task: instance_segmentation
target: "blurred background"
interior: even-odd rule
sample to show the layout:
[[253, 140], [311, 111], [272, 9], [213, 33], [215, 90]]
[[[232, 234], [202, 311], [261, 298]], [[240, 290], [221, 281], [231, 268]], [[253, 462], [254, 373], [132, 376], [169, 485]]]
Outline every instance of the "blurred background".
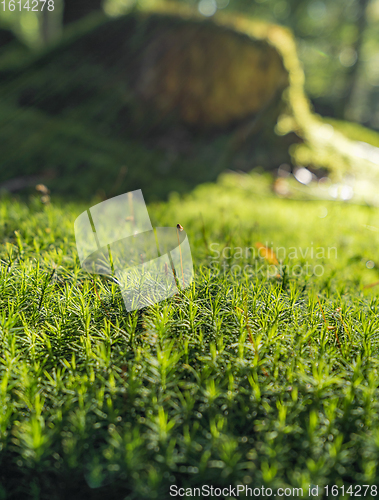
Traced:
[[[211, 16], [218, 10], [237, 12], [289, 27], [293, 32], [296, 38], [298, 54], [304, 68], [306, 77], [305, 89], [316, 112], [336, 118], [354, 120], [373, 128], [379, 129], [379, 0], [373, 0], [207, 0], [193, 1], [177, 0], [181, 4], [186, 4], [198, 9], [204, 16]], [[129, 0], [56, 0], [54, 13], [46, 11], [42, 13], [24, 11], [20, 12], [0, 11], [1, 26], [12, 30], [32, 51], [48, 45], [62, 36], [64, 28], [69, 24], [97, 10], [103, 10], [108, 16], [117, 16], [125, 13], [137, 4], [153, 4], [147, 0], [136, 2]]]
[[166, 3], [150, 0], [54, 0], [52, 10], [35, 11], [8, 1], [0, 5], [0, 188], [2, 192], [23, 193], [42, 182], [59, 196], [88, 198], [95, 195], [103, 199], [131, 189], [142, 188], [148, 199], [163, 199], [173, 192], [185, 192], [201, 182], [212, 181], [224, 170], [250, 171], [259, 168], [272, 174], [274, 191], [279, 196], [291, 196], [290, 177], [301, 186], [317, 188], [312, 195], [346, 199], [363, 197], [367, 202], [376, 203], [376, 179], [379, 160], [379, 0], [182, 0]]

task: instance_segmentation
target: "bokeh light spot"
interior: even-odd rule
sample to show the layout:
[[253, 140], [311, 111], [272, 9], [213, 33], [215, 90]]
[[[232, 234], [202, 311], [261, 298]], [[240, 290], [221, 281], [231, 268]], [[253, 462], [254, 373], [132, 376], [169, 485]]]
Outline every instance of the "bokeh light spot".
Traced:
[[303, 184], [309, 184], [312, 180], [312, 173], [307, 169], [303, 167], [301, 167], [295, 171], [294, 175], [297, 181]]
[[229, 4], [229, 0], [217, 0], [217, 7], [218, 9], [222, 9], [226, 8]]
[[320, 218], [324, 218], [328, 215], [328, 211], [326, 207], [321, 207], [319, 213], [318, 217]]
[[216, 13], [217, 9], [217, 4], [215, 0], [200, 0], [199, 4], [198, 5], [198, 9], [201, 14], [207, 17], [211, 17], [212, 16]]
[[341, 52], [339, 56], [340, 63], [345, 67], [350, 67], [354, 65], [357, 61], [358, 56], [356, 51], [350, 47], [345, 47]]
[[308, 7], [308, 15], [313, 19], [317, 21], [318, 20], [322, 20], [325, 16], [327, 12], [326, 6], [324, 2], [320, 1], [316, 1], [311, 3], [310, 3]]

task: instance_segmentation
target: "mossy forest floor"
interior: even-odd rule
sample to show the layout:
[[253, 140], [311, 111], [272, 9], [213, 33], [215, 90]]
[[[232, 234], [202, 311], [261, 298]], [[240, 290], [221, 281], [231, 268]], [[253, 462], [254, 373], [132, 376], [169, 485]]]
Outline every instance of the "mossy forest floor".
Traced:
[[184, 488], [238, 486], [261, 488], [302, 488], [307, 499], [309, 485], [339, 487], [336, 498], [347, 498], [348, 486], [369, 485], [365, 498], [376, 497], [371, 486], [379, 483], [379, 318], [378, 286], [364, 287], [379, 280], [379, 209], [338, 202], [286, 200], [271, 195], [266, 177], [230, 174], [211, 185], [203, 185], [182, 199], [172, 195], [168, 202], [148, 206], [154, 226], [183, 224], [189, 236], [195, 267], [193, 286], [179, 295], [140, 312], [126, 314], [118, 286], [109, 279], [89, 276], [79, 266], [72, 224], [85, 205], [64, 204], [52, 198], [51, 205], [43, 205], [36, 196], [26, 203], [4, 198], [0, 200], [0, 373], [0, 499], [169, 499], [171, 485]]

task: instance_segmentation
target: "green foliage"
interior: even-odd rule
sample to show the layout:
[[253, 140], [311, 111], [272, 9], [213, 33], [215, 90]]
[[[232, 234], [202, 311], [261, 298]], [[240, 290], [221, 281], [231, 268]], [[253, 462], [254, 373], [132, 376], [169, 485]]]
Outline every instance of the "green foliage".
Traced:
[[[80, 269], [73, 233], [73, 219], [87, 207], [74, 204], [43, 205], [37, 197], [25, 204], [13, 199], [0, 200], [0, 289], [1, 383], [0, 398], [1, 493], [4, 498], [168, 498], [170, 484], [185, 486], [244, 484], [254, 487], [298, 487], [378, 483], [379, 434], [378, 391], [378, 320], [379, 304], [374, 288], [364, 291], [361, 286], [378, 280], [376, 253], [379, 234], [366, 228], [377, 226], [378, 209], [328, 202], [287, 201], [271, 197], [266, 177], [225, 175], [218, 184], [201, 186], [183, 200], [173, 195], [168, 202], [149, 206], [154, 225], [174, 225], [180, 221], [189, 235], [195, 266], [193, 287], [173, 298], [139, 312], [126, 314], [117, 285], [108, 279], [90, 276]], [[277, 277], [259, 256], [238, 255], [238, 248], [254, 248], [256, 242], [283, 247], [337, 247], [338, 258], [286, 257]], [[323, 275], [292, 273], [298, 264], [304, 270], [307, 263], [324, 265]], [[256, 275], [246, 275], [234, 266], [256, 265], [264, 271]], [[366, 268], [368, 259], [376, 265]]]

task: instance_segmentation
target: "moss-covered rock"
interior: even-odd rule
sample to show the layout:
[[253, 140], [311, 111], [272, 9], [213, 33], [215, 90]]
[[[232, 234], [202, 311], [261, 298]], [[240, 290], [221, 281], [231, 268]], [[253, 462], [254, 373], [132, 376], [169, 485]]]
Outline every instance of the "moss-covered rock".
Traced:
[[258, 165], [274, 169], [284, 162], [327, 168], [337, 176], [358, 165], [368, 167], [370, 162], [354, 154], [355, 141], [324, 122], [313, 114], [303, 90], [304, 75], [297, 56], [295, 42], [290, 32], [284, 28], [228, 14], [206, 19], [188, 10], [166, 4], [152, 11], [135, 10], [124, 16], [111, 19], [95, 16], [74, 27], [59, 44], [19, 65], [0, 68], [0, 144], [1, 152], [0, 183], [18, 176], [39, 174], [55, 192], [88, 197], [101, 190], [103, 197], [141, 187], [149, 199], [165, 197], [170, 191], [185, 191], [198, 183], [214, 179], [225, 168], [248, 170]]

